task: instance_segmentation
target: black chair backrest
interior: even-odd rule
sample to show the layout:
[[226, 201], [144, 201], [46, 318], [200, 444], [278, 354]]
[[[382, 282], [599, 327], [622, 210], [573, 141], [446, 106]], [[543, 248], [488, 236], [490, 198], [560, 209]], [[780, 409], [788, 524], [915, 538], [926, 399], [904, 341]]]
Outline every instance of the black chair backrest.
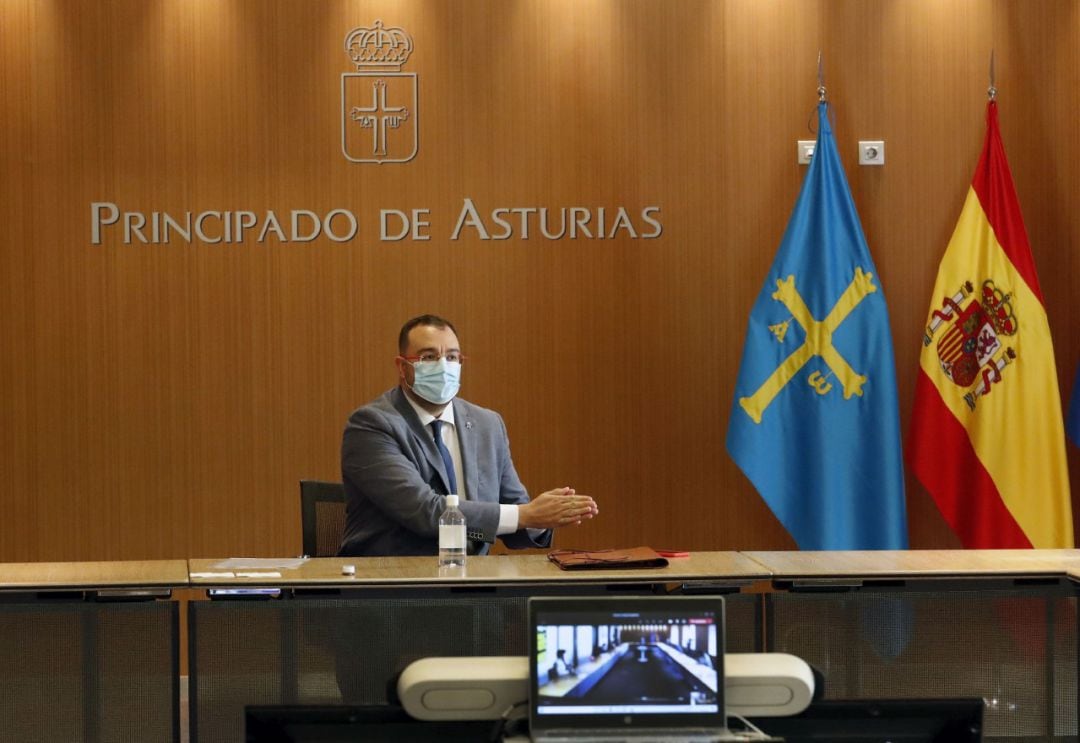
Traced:
[[345, 499], [343, 483], [312, 480], [300, 480], [303, 554], [312, 557], [330, 557], [336, 555], [340, 547], [345, 525]]

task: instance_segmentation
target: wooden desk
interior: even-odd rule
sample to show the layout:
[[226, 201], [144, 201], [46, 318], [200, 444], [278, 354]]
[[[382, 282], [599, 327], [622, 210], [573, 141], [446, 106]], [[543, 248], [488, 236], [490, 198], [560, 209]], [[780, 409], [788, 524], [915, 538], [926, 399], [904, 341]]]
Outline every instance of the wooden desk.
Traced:
[[[312, 558], [298, 568], [281, 570], [281, 577], [204, 577], [198, 574], [221, 572], [214, 566], [222, 560], [189, 560], [190, 582], [193, 587], [273, 586], [287, 588], [359, 588], [390, 587], [399, 588], [484, 586], [527, 587], [589, 585], [707, 583], [737, 586], [770, 578], [770, 573], [757, 562], [736, 552], [696, 552], [685, 558], [671, 558], [667, 568], [625, 570], [615, 569], [568, 571], [561, 570], [543, 555], [508, 555], [469, 557], [464, 571], [448, 571], [441, 574], [434, 557]], [[343, 565], [354, 565], [356, 570], [355, 576], [344, 576], [341, 569]]]
[[1080, 583], [1080, 549], [1073, 549], [1071, 550], [1057, 550], [1058, 556], [1068, 578], [1076, 583]]
[[[756, 649], [760, 635], [760, 596], [738, 591], [742, 586], [770, 578], [766, 569], [736, 552], [702, 552], [671, 560], [667, 568], [640, 570], [617, 569], [562, 571], [541, 553], [469, 557], [465, 571], [440, 575], [436, 557], [372, 558], [315, 558], [292, 570], [282, 569], [280, 577], [206, 577], [199, 574], [218, 572], [220, 560], [189, 560], [193, 588], [275, 587], [283, 589], [281, 599], [227, 598], [189, 603], [190, 691], [193, 742], [236, 741], [241, 735], [244, 704], [340, 703], [385, 704], [388, 685], [410, 661], [426, 656], [522, 656], [528, 653], [526, 606], [529, 595], [641, 595], [681, 590], [727, 594], [729, 648], [743, 652]], [[342, 565], [355, 565], [356, 576], [343, 576]]]
[[[194, 601], [189, 606], [192, 720], [196, 741], [237, 740], [243, 704], [336, 702], [350, 693], [366, 704], [384, 702], [386, 685], [408, 660], [430, 655], [519, 655], [525, 653], [524, 608], [528, 595], [640, 594], [687, 590], [728, 594], [728, 651], [778, 650], [802, 656], [828, 675], [830, 696], [980, 695], [1000, 701], [986, 716], [988, 735], [1032, 735], [1048, 731], [1075, 735], [1075, 719], [1059, 714], [1054, 699], [1075, 698], [1080, 550], [887, 551], [883, 552], [700, 552], [653, 570], [561, 571], [541, 553], [470, 557], [465, 571], [441, 575], [434, 557], [313, 559], [276, 577], [201, 577], [221, 560], [0, 564], [0, 656], [19, 657], [22, 671], [0, 681], [0, 694], [11, 700], [0, 726], [15, 740], [45, 733], [55, 740], [176, 740], [178, 733], [177, 603], [157, 600], [177, 588], [281, 587], [281, 600]], [[139, 686], [140, 694], [118, 693], [114, 685]], [[345, 564], [355, 565], [355, 576], [341, 574]], [[771, 580], [777, 591], [761, 591], [761, 583]]]
[[187, 587], [187, 563], [183, 560], [158, 561], [0, 564], [0, 697], [6, 700], [0, 711], [0, 736], [5, 740], [76, 740], [90, 742], [118, 740], [178, 742], [179, 738], [179, 613], [176, 601], [168, 600], [173, 588]]
[[827, 580], [899, 578], [908, 579], [977, 578], [1000, 579], [1052, 577], [1064, 577], [1071, 565], [1080, 573], [1080, 550], [912, 550], [908, 551], [843, 551], [821, 552], [797, 551], [745, 552], [744, 556], [753, 560], [773, 576], [774, 581], [809, 579]]
[[14, 563], [0, 564], [0, 591], [29, 591], [38, 592], [113, 589], [170, 589], [188, 587], [188, 566], [186, 560], [155, 560], [150, 561], [34, 563]]
[[1069, 582], [1070, 571], [1080, 577], [1080, 553], [1075, 550], [919, 550], [913, 551], [790, 552], [744, 552], [772, 574], [775, 591], [766, 597], [767, 647], [799, 656], [824, 673], [826, 698], [979, 696], [990, 700], [984, 716], [984, 730], [989, 739], [1060, 740], [1076, 733], [1075, 715], [1065, 711], [1075, 702], [1077, 685], [1077, 588]]

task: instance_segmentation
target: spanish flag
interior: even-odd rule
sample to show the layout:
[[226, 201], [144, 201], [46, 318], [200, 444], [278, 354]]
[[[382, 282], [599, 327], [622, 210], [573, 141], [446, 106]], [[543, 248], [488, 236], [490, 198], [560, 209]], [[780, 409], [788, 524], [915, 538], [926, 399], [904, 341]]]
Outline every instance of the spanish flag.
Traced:
[[941, 260], [925, 328], [907, 454], [908, 464], [935, 500], [946, 520], [968, 548], [1072, 548], [1073, 532], [1062, 411], [1050, 332], [1042, 294], [1000, 134], [996, 101], [987, 107], [987, 132], [981, 156], [955, 231]]

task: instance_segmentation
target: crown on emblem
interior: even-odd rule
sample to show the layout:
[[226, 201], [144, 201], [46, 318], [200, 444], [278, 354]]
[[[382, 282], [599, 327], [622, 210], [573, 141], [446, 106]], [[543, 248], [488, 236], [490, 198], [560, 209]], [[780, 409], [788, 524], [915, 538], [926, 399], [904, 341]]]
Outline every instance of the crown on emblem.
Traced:
[[371, 28], [359, 27], [349, 32], [345, 38], [345, 51], [359, 70], [368, 67], [392, 67], [398, 69], [406, 62], [413, 49], [412, 38], [399, 27], [385, 28], [381, 20], [376, 20]]
[[1013, 335], [1017, 329], [1017, 323], [1011, 303], [1011, 294], [1006, 294], [996, 287], [992, 279], [988, 279], [983, 282], [981, 303], [999, 335]]

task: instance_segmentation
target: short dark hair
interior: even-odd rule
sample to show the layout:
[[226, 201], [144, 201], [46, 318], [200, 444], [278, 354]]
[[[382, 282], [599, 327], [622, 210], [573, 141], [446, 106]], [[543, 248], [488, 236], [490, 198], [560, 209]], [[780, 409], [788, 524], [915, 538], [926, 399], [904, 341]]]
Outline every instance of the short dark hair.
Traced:
[[399, 345], [399, 353], [404, 353], [408, 346], [408, 336], [412, 329], [419, 326], [432, 326], [441, 329], [449, 328], [457, 336], [457, 332], [452, 323], [441, 317], [431, 314], [423, 314], [407, 321], [401, 328], [398, 341]]

